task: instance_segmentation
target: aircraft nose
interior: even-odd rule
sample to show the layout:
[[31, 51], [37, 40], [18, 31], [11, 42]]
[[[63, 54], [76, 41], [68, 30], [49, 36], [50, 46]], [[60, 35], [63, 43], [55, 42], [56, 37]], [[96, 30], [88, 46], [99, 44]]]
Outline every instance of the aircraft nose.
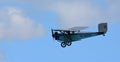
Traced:
[[54, 36], [55, 40], [58, 40], [59, 38], [58, 32], [55, 32]]

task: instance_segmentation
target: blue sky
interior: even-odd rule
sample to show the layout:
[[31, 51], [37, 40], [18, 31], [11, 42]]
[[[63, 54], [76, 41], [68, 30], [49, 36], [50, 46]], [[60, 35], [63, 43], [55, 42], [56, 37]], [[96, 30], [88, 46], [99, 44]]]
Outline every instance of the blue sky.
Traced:
[[[0, 18], [0, 33], [2, 33], [0, 36], [0, 62], [120, 62], [120, 44], [119, 40], [120, 41], [119, 37], [120, 37], [119, 33], [120, 29], [119, 28], [120, 24], [120, 20], [119, 15], [120, 15], [118, 5], [119, 5], [118, 0], [113, 1], [103, 0], [95, 1], [97, 0], [91, 0], [81, 1], [83, 0], [77, 1], [73, 1], [69, 2], [68, 0], [64, 1], [58, 1], [52, 0], [50, 3], [48, 0], [42, 1], [36, 0], [32, 2], [27, 0], [23, 1], [17, 0], [19, 1], [15, 1], [13, 0], [9, 1], [5, 0], [7, 1], [1, 1], [0, 8]], [[77, 42], [75, 42], [69, 47], [63, 48], [61, 47], [59, 42], [55, 41], [51, 36], [51, 28], [66, 28], [77, 25], [83, 25], [87, 25], [91, 27], [85, 30], [86, 31], [97, 31], [97, 24], [101, 22], [107, 22], [108, 24], [108, 31], [105, 36], [100, 36], [92, 37], [87, 39], [83, 39]], [[11, 31], [6, 31], [4, 30], [8, 30], [11, 29]], [[69, 11], [66, 9], [69, 9], [73, 11]], [[74, 8], [76, 10], [74, 10], [70, 8]], [[16, 29], [20, 30], [20, 32], [16, 30]], [[29, 29], [30, 30], [29, 33], [27, 33]], [[15, 27], [13, 26], [17, 26], [17, 29]], [[14, 33], [12, 35], [12, 32], [16, 32]], [[106, 21], [101, 21], [101, 20], [105, 20]], [[30, 28], [27, 30], [25, 29]], [[111, 9], [114, 8], [114, 10]], [[18, 16], [17, 17], [17, 18], [14, 17]], [[75, 11], [78, 10], [80, 11]], [[14, 12], [9, 12], [12, 11]], [[27, 27], [22, 27], [25, 26]], [[7, 33], [9, 34], [4, 34]]]

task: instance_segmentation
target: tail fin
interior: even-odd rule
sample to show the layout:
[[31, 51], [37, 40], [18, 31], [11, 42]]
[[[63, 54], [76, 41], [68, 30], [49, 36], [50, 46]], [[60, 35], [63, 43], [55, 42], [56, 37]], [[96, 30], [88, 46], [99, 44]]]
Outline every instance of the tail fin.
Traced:
[[107, 31], [107, 23], [101, 23], [98, 25], [98, 29], [100, 33], [101, 32], [105, 34]]

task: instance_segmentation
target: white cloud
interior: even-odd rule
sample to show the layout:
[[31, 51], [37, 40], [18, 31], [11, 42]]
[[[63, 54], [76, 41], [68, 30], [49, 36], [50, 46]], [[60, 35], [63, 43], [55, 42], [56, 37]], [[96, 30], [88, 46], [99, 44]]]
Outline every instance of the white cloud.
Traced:
[[[61, 26], [66, 27], [76, 26], [81, 25], [79, 26], [89, 25], [87, 26], [97, 24], [101, 22], [109, 22], [107, 23], [119, 22], [120, 18], [119, 15], [120, 17], [120, 10], [119, 8], [120, 4], [120, 0], [104, 0], [101, 2], [99, 3], [103, 3], [102, 2], [106, 4], [108, 6], [104, 9], [101, 9], [100, 7], [95, 4], [92, 3], [98, 3], [98, 2], [87, 0], [36, 0], [32, 1], [26, 0], [22, 1], [24, 0], [20, 1], [22, 0], [18, 1], [19, 2], [32, 5], [37, 8], [42, 9], [52, 10], [56, 12], [59, 15], [60, 19], [58, 22]], [[99, 4], [97, 5], [103, 6], [105, 6], [101, 4], [101, 5]]]
[[0, 22], [0, 28], [1, 26], [0, 31], [1, 35], [0, 33], [0, 38], [8, 38], [12, 39], [17, 38], [23, 39], [30, 38], [35, 36], [39, 36], [43, 35], [45, 31], [42, 25], [40, 24], [35, 23], [34, 20], [33, 20], [26, 16], [22, 10], [12, 7], [8, 7], [0, 10], [0, 15], [1, 13], [0, 18], [3, 20], [1, 21]]
[[76, 2], [58, 2], [60, 3], [55, 3], [57, 4], [53, 6], [55, 6], [54, 10], [58, 13], [60, 17], [60, 21], [59, 22], [62, 26], [63, 27], [67, 27], [71, 28], [69, 27], [79, 26], [83, 26], [87, 25], [88, 26], [92, 24], [96, 23], [101, 20], [102, 17], [101, 16], [103, 15], [100, 9], [98, 8], [97, 8], [89, 3], [83, 2], [82, 3]]
[[60, 18], [59, 22], [62, 27], [63, 28], [67, 27], [68, 29], [68, 27], [79, 26], [86, 26], [86, 25], [88, 26], [97, 24], [103, 22], [113, 23], [113, 22], [117, 23], [115, 22], [120, 22], [120, 16], [119, 18], [120, 14], [120, 8], [119, 10], [120, 2], [120, 1], [116, 0], [111, 2], [112, 1], [104, 1], [102, 2], [106, 3], [107, 6], [106, 9], [103, 9], [98, 6], [95, 5], [95, 3], [94, 5], [92, 1], [81, 1], [80, 3], [80, 0], [78, 1], [71, 1], [73, 2], [65, 1], [61, 1], [53, 4], [54, 10], [59, 14]]
[[86, 3], [86, 1], [81, 3], [79, 1], [69, 2], [64, 2], [66, 1], [60, 2], [53, 6], [56, 6], [55, 10], [58, 12], [61, 18], [60, 23], [62, 26], [63, 27], [68, 27], [81, 25], [79, 26], [86, 25], [90, 26], [88, 25], [93, 25], [97, 24], [101, 22], [116, 23], [120, 22], [120, 10], [119, 5], [120, 7], [120, 2], [119, 0], [115, 0], [111, 2], [109, 1], [106, 2], [107, 7], [104, 9], [101, 8], [97, 6], [94, 5], [96, 4], [92, 4], [92, 1], [90, 2], [87, 1]]
[[[44, 9], [49, 11], [50, 10], [54, 11], [58, 14], [60, 18], [58, 22], [61, 26], [66, 27], [76, 26], [81, 25], [79, 26], [89, 25], [87, 26], [97, 24], [101, 22], [106, 22], [111, 23], [116, 22], [114, 23], [119, 22], [120, 22], [120, 7], [119, 9], [120, 4], [120, 0], [101, 0], [103, 1], [99, 3], [92, 0], [93, 1], [87, 0], [30, 0], [32, 1], [26, 0], [17, 0], [16, 2], [27, 4], [32, 5], [36, 8], [40, 9]], [[103, 6], [105, 5], [99, 4], [102, 3], [102, 2], [106, 4], [106, 8]], [[101, 6], [101, 7], [100, 7], [95, 4], [97, 4]], [[101, 8], [102, 7], [105, 9], [101, 9]], [[11, 0], [14, 1], [16, 0]]]

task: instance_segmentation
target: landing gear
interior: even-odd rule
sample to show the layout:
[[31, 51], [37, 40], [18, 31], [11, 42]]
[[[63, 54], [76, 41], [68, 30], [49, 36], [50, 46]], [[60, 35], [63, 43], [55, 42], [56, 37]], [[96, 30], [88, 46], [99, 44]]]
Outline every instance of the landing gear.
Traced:
[[72, 42], [62, 42], [61, 45], [61, 47], [65, 48], [67, 46], [65, 45], [70, 46], [71, 46]]
[[72, 42], [67, 42], [65, 43], [69, 46], [71, 46]]
[[61, 47], [65, 48], [66, 46], [66, 42], [62, 42], [61, 45]]

